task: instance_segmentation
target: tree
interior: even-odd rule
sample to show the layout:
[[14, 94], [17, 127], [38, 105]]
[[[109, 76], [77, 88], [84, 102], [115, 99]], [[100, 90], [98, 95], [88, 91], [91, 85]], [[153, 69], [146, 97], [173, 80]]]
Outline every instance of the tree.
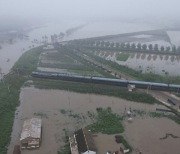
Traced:
[[141, 44], [142, 43], [138, 43], [137, 45], [137, 49], [140, 50], [142, 49]]
[[117, 49], [120, 47], [120, 44], [117, 42], [115, 45]]
[[147, 50], [147, 45], [145, 44], [143, 44], [142, 47], [143, 50]]
[[125, 49], [125, 43], [121, 43], [120, 45], [121, 49]]
[[180, 53], [180, 46], [178, 46], [177, 51], [178, 52]]
[[131, 49], [134, 50], [136, 49], [136, 47], [135, 43], [132, 43], [131, 45]]
[[108, 47], [110, 46], [110, 42], [105, 42], [105, 46]]
[[177, 50], [176, 46], [174, 44], [172, 47], [172, 52], [176, 52]]
[[129, 49], [131, 48], [130, 43], [127, 43], [126, 45], [126, 49], [130, 50]]
[[101, 47], [104, 47], [105, 43], [104, 41], [101, 41]]
[[164, 46], [161, 46], [160, 50], [163, 52], [165, 50]]
[[154, 51], [158, 51], [159, 49], [158, 44], [155, 44], [154, 47]]
[[168, 47], [170, 46], [166, 47], [166, 51], [169, 52], [170, 51], [170, 47]]
[[148, 47], [151, 52], [153, 49], [153, 45], [151, 44], [149, 44]]
[[112, 49], [114, 46], [114, 42], [111, 42], [110, 45]]
[[100, 41], [97, 41], [96, 44], [97, 48], [100, 44]]

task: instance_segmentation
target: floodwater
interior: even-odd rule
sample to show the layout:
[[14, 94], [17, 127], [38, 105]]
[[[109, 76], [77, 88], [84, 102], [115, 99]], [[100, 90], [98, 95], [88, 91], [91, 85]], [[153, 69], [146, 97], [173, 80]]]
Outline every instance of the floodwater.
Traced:
[[[88, 94], [82, 94], [71, 92], [59, 90], [41, 90], [31, 87], [21, 88], [20, 101], [21, 103], [16, 112], [15, 117], [11, 140], [9, 147], [8, 154], [12, 154], [13, 146], [19, 143], [19, 139], [23, 123], [24, 120], [38, 115], [42, 115], [42, 124], [43, 128], [42, 139], [42, 144], [39, 150], [32, 150], [30, 151], [26, 150], [22, 151], [22, 154], [53, 154], [57, 152], [62, 145], [64, 145], [64, 133], [63, 129], [67, 129], [68, 135], [72, 135], [74, 131], [75, 131], [93, 122], [94, 121], [87, 117], [87, 112], [89, 111], [96, 114], [96, 108], [101, 107], [106, 108], [111, 107], [114, 113], [122, 114], [131, 107], [131, 109], [137, 109], [147, 111], [155, 111], [156, 107], [162, 105], [151, 105], [133, 102], [128, 101], [118, 98], [98, 95]], [[71, 117], [67, 114], [63, 114], [59, 111], [63, 109], [66, 111], [71, 111], [71, 113], [75, 115], [79, 115], [86, 118], [81, 118]]]
[[[73, 33], [72, 34], [65, 37], [61, 40], [63, 41], [82, 38], [94, 37], [106, 35], [123, 33], [147, 30], [157, 29], [157, 27], [152, 26], [144, 24], [130, 23], [120, 21], [118, 22], [94, 22], [88, 23], [81, 21], [63, 21], [65, 22], [57, 23], [49, 23], [44, 25], [39, 28], [34, 29], [25, 34], [29, 36], [28, 39], [20, 40], [16, 39], [13, 44], [1, 43], [2, 49], [0, 49], [0, 69], [1, 67], [3, 73], [6, 74], [8, 73], [14, 64], [22, 54], [24, 52], [28, 50], [30, 46], [34, 45], [35, 46], [41, 45], [41, 43], [43, 40], [42, 36], [47, 36], [48, 38], [48, 42], [50, 42], [50, 36], [56, 34], [60, 34], [60, 32], [66, 33], [68, 29], [76, 27], [80, 25], [84, 25], [84, 26]], [[33, 43], [34, 39], [37, 39], [39, 43]]]
[[137, 53], [130, 53], [130, 54], [129, 58], [125, 61], [121, 61], [117, 60], [117, 56], [115, 52], [113, 54], [110, 52], [107, 53], [109, 54], [104, 54], [108, 52], [106, 52], [102, 51], [98, 53], [96, 52], [95, 54], [101, 57], [115, 62], [121, 65], [128, 66], [128, 67], [144, 73], [151, 73], [163, 75], [178, 76], [180, 75], [180, 71], [176, 71], [180, 69], [180, 56], [172, 55], [163, 55], [155, 54]]
[[[140, 119], [136, 119], [131, 123], [126, 122], [125, 125], [125, 134], [129, 142], [133, 147], [136, 153], [140, 151], [144, 154], [179, 154], [180, 148], [180, 126], [178, 125], [174, 122], [168, 119], [162, 118], [138, 118]], [[177, 137], [178, 138], [173, 138], [172, 136], [168, 136], [167, 139], [163, 139], [166, 135], [167, 134], [171, 134]]]
[[32, 43], [26, 40], [16, 40], [16, 42], [12, 44], [4, 44], [2, 45], [2, 49], [0, 49], [0, 66], [2, 73], [7, 74], [14, 64], [16, 62], [20, 56], [21, 55], [27, 50], [28, 50], [31, 45], [32, 47]]

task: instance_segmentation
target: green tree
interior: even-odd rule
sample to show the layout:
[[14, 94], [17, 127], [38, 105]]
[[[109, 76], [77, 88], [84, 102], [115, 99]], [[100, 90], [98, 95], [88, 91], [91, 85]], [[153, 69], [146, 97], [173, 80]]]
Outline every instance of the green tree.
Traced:
[[115, 45], [117, 49], [121, 46], [120, 45], [118, 41]]
[[143, 50], [147, 50], [147, 45], [145, 44], [143, 44], [142, 47]]
[[151, 52], [153, 49], [153, 45], [151, 44], [149, 44], [148, 47]]
[[137, 45], [137, 49], [140, 50], [142, 49], [141, 43], [138, 43]]
[[154, 51], [158, 51], [159, 49], [158, 44], [155, 44], [154, 47]]
[[160, 50], [163, 52], [165, 50], [164, 46], [161, 46]]
[[170, 51], [170, 47], [168, 47], [170, 46], [166, 47], [166, 51], [169, 52]]
[[125, 43], [121, 43], [120, 45], [121, 49], [125, 49]]
[[96, 44], [97, 48], [100, 44], [100, 41], [97, 41]]
[[111, 48], [114, 48], [114, 42], [111, 42], [110, 44]]
[[172, 52], [176, 52], [177, 50], [176, 46], [174, 44], [172, 47]]
[[126, 49], [130, 50], [129, 49], [131, 48], [130, 43], [127, 43], [126, 45]]
[[131, 45], [131, 49], [134, 50], [136, 50], [136, 46], [135, 43], [132, 43]]
[[177, 51], [178, 52], [180, 53], [180, 46], [178, 46]]
[[110, 46], [110, 42], [105, 42], [105, 46], [108, 47]]
[[105, 43], [104, 41], [101, 41], [101, 47], [104, 47]]

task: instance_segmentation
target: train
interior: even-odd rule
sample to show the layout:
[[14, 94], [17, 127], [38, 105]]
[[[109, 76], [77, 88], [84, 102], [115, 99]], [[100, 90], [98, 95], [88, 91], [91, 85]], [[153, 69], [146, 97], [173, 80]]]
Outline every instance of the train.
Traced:
[[60, 80], [70, 81], [81, 82], [89, 83], [102, 84], [118, 86], [122, 86], [126, 87], [130, 84], [135, 85], [137, 89], [138, 88], [153, 90], [167, 91], [171, 91], [179, 93], [180, 91], [180, 85], [174, 84], [160, 83], [154, 82], [150, 82], [131, 80], [124, 80], [115, 78], [111, 78], [95, 76], [84, 76], [80, 75], [63, 73], [51, 72], [37, 71], [35, 71], [31, 73], [32, 77], [41, 78], [51, 79]]

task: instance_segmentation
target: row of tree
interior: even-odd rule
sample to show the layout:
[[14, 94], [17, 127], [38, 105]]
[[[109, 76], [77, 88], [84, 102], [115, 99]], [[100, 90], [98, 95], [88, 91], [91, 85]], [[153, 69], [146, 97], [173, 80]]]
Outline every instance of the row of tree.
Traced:
[[145, 44], [137, 43], [139, 44], [131, 43], [132, 44], [128, 43], [120, 43], [116, 42], [118, 43], [110, 42], [98, 41], [94, 43], [93, 44], [91, 43], [88, 44], [95, 47], [101, 47], [121, 49], [131, 50], [146, 51], [163, 51], [161, 52], [165, 51], [170, 52], [170, 51], [175, 52], [180, 52], [180, 47], [176, 47], [175, 45], [171, 46], [173, 47], [167, 46], [168, 47], [160, 46], [157, 44], [152, 45], [154, 44]]
[[99, 41], [81, 40], [78, 40], [74, 41], [75, 44], [82, 45], [90, 47], [104, 48], [113, 49], [127, 50], [136, 51], [153, 51], [170, 52], [179, 52], [180, 54], [180, 47], [176, 47], [175, 45], [171, 46], [173, 47], [167, 46], [168, 47], [160, 46], [157, 44], [147, 44], [149, 45], [145, 44], [137, 43], [138, 44], [132, 43], [121, 43], [115, 42], [117, 43], [106, 41]]

